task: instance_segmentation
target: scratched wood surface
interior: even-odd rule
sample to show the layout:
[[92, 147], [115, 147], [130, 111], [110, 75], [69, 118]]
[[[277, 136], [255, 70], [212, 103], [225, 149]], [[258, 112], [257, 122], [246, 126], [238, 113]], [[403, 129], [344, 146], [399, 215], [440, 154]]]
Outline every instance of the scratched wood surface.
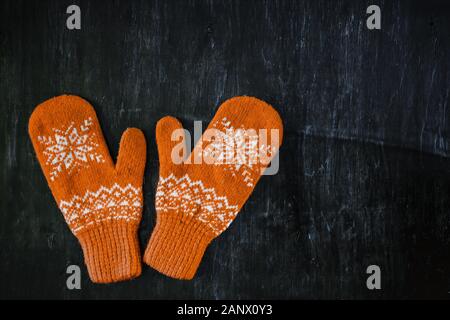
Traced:
[[[379, 1], [321, 0], [296, 1], [278, 0], [256, 1], [6, 1], [0, 2], [0, 194], [0, 298], [277, 298], [449, 298], [450, 282], [450, 109], [448, 105], [450, 82], [450, 9], [439, 1]], [[284, 121], [285, 138], [280, 155], [280, 173], [263, 178], [233, 225], [208, 248], [195, 280], [187, 282], [170, 279], [145, 266], [137, 280], [109, 285], [95, 285], [89, 282], [79, 245], [67, 227], [47, 187], [27, 134], [27, 121], [35, 105], [62, 92], [80, 95], [94, 104], [112, 154], [116, 155], [121, 134], [130, 125], [144, 130], [148, 143], [148, 163], [145, 175], [145, 206], [139, 234], [143, 251], [155, 222], [154, 198], [158, 169], [154, 130], [156, 121], [167, 114], [178, 117], [189, 130], [197, 119], [206, 125], [222, 101], [237, 95], [252, 95], [265, 100], [278, 109]], [[382, 269], [382, 289], [377, 292], [366, 290], [366, 266], [377, 263]], [[66, 7], [75, 3], [82, 8], [82, 30], [70, 31], [65, 28]], [[66, 267], [71, 264], [82, 265], [82, 290], [66, 290]], [[377, 3], [382, 8], [382, 30], [366, 30], [366, 7]]]

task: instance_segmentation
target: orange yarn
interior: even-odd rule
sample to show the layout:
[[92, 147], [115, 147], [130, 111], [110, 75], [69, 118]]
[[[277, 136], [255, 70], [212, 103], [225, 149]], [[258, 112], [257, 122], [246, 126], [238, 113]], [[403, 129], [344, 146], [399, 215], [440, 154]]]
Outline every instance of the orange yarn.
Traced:
[[[277, 112], [267, 103], [252, 97], [235, 97], [222, 104], [199, 143], [195, 147], [187, 163], [175, 164], [172, 158], [179, 142], [171, 139], [173, 131], [182, 129], [181, 125], [175, 118], [166, 117], [157, 122], [156, 135], [160, 164], [160, 176], [156, 196], [157, 223], [145, 252], [144, 262], [164, 274], [178, 279], [192, 279], [196, 271], [208, 244], [228, 227], [252, 192], [262, 173], [278, 150], [282, 137], [282, 122]], [[267, 130], [267, 142], [262, 141], [256, 136], [262, 128]], [[262, 161], [261, 153], [266, 153], [268, 161]], [[199, 165], [195, 159], [200, 157], [203, 162]], [[276, 138], [274, 132], [278, 132], [278, 142]]]
[[111, 158], [93, 107], [80, 97], [64, 95], [50, 99], [37, 106], [29, 120], [29, 133], [40, 164], [55, 199], [69, 227], [81, 244], [90, 277], [93, 282], [108, 283], [133, 278], [141, 274], [141, 266], [137, 232], [142, 210], [142, 187], [146, 153], [145, 138], [140, 130], [133, 128], [127, 129], [122, 136], [116, 166]]

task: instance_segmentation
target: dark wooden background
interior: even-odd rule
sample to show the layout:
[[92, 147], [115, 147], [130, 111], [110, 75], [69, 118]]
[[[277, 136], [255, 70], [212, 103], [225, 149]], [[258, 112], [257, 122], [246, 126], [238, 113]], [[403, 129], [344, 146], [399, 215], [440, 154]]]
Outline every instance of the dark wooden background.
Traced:
[[[0, 200], [0, 298], [313, 298], [450, 298], [450, 58], [450, 9], [440, 1], [349, 1], [343, 0], [191, 1], [33, 1], [6, 0], [0, 2]], [[145, 175], [145, 206], [140, 231], [141, 248], [145, 247], [155, 221], [154, 197], [158, 168], [154, 129], [156, 121], [166, 115], [176, 116], [191, 130], [195, 119], [207, 124], [222, 101], [237, 95], [252, 95], [265, 100], [279, 110], [285, 125], [285, 139], [280, 154], [280, 172], [275, 176], [263, 178], [233, 225], [209, 247], [195, 279], [189, 282], [170, 279], [145, 266], [137, 280], [109, 285], [95, 285], [89, 281], [79, 245], [67, 227], [49, 191], [27, 135], [27, 121], [36, 104], [61, 93], [78, 94], [95, 106], [112, 154], [116, 155], [121, 134], [128, 126], [143, 128], [148, 142], [148, 163]], [[370, 32], [366, 27], [366, 7], [376, 3], [382, 8], [382, 30]], [[66, 290], [66, 267], [72, 263], [82, 266], [82, 290]], [[370, 291], [366, 288], [366, 267], [372, 263], [382, 267], [382, 290]], [[82, 13], [82, 30], [66, 30], [66, 7], [78, 3]]]

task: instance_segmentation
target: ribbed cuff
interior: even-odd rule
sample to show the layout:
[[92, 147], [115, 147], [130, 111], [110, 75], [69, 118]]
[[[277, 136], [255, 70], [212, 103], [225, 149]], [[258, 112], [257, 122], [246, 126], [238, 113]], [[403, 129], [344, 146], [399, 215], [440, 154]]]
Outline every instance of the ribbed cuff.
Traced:
[[83, 250], [85, 262], [87, 266], [89, 275], [92, 281], [98, 283], [110, 283], [135, 278], [141, 274], [141, 265], [139, 247], [137, 236], [137, 224], [124, 221], [118, 221], [113, 220], [102, 222], [89, 228], [79, 231], [76, 235], [81, 244]]
[[176, 212], [166, 212], [158, 214], [157, 219], [157, 223], [147, 247], [144, 256], [144, 262], [151, 267], [164, 274], [173, 278], [189, 280], [193, 278], [208, 245], [215, 236], [205, 227], [205, 224], [193, 218], [183, 219], [181, 214]]

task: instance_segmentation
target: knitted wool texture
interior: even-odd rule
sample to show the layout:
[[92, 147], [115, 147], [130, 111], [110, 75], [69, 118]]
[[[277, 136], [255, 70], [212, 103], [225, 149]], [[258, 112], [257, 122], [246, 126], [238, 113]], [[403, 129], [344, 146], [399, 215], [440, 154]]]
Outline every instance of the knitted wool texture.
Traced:
[[[156, 195], [157, 221], [144, 255], [144, 262], [164, 274], [178, 279], [189, 279], [193, 278], [208, 244], [229, 226], [252, 192], [262, 173], [277, 152], [282, 140], [282, 122], [277, 112], [265, 102], [251, 97], [235, 97], [224, 102], [218, 110], [207, 129], [185, 162], [174, 161], [180, 150], [180, 141], [185, 140], [181, 125], [174, 117], [166, 117], [157, 122], [156, 135], [160, 165], [160, 175]], [[265, 141], [258, 135], [265, 130], [267, 134]]]
[[69, 227], [81, 244], [90, 278], [93, 282], [106, 283], [119, 281], [137, 277], [141, 272], [141, 265], [137, 233], [142, 211], [142, 187], [146, 153], [145, 138], [140, 130], [132, 128], [127, 129], [122, 136], [116, 166], [112, 161], [93, 107], [80, 97], [64, 95], [50, 99], [37, 106], [29, 120], [29, 133], [39, 162], [55, 199]]

